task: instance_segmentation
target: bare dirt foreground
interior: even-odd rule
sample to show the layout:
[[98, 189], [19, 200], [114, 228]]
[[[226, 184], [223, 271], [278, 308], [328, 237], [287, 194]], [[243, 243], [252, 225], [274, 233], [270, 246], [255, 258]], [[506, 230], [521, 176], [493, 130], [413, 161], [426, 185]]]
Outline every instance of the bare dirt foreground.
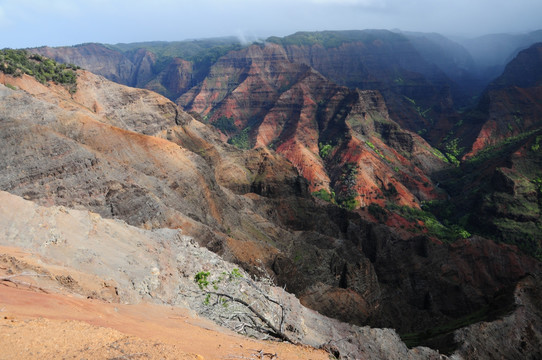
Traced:
[[[33, 276], [14, 276], [16, 268], [9, 266], [12, 262], [2, 261], [0, 265], [0, 359], [214, 359], [329, 359], [328, 354], [323, 351], [282, 343], [251, 340], [219, 327], [205, 319], [194, 317], [187, 309], [143, 303], [134, 305], [127, 305], [92, 299], [44, 287], [45, 283]], [[27, 264], [33, 256], [12, 248], [0, 248], [0, 252], [4, 259], [23, 259]]]

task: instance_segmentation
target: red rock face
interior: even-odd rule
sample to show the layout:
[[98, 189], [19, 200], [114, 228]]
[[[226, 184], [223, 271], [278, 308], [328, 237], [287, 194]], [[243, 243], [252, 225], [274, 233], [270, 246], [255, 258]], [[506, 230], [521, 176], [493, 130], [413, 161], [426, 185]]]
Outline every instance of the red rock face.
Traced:
[[449, 88], [450, 80], [434, 66], [429, 64], [420, 55], [411, 42], [402, 36], [385, 31], [367, 32], [364, 40], [346, 42], [338, 46], [325, 47], [321, 44], [307, 45], [284, 45], [290, 61], [309, 65], [333, 82], [352, 88], [367, 89], [379, 89], [384, 97], [393, 119], [404, 128], [414, 132], [423, 131], [425, 137], [436, 144], [448, 132], [457, 118]]
[[[336, 85], [304, 64], [290, 61], [283, 47], [274, 44], [263, 46], [253, 46], [224, 56], [212, 67], [209, 75], [202, 84], [182, 96], [178, 101], [186, 110], [195, 111], [207, 117], [211, 123], [223, 116], [234, 119], [239, 128], [251, 127], [251, 140], [253, 147], [271, 147], [288, 159], [309, 182], [310, 191], [324, 190], [350, 200], [358, 206], [366, 206], [372, 203], [384, 204], [386, 200], [402, 205], [417, 207], [420, 201], [434, 199], [438, 194], [432, 183], [424, 174], [441, 168], [445, 165], [430, 151], [431, 147], [417, 135], [401, 129], [390, 117], [385, 101], [378, 91], [355, 91]], [[347, 165], [355, 168], [355, 175], [347, 185], [341, 178], [345, 176], [344, 170]], [[321, 153], [323, 146], [328, 147]]]

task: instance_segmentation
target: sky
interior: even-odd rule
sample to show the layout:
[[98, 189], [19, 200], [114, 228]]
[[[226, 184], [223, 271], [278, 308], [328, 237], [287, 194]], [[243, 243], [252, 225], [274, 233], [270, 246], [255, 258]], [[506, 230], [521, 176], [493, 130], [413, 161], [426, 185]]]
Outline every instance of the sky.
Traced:
[[299, 31], [385, 29], [399, 29], [405, 31], [437, 32], [446, 35], [474, 37], [487, 34], [508, 32], [521, 33], [542, 29], [542, 0], [272, 0], [48, 0], [0, 0], [0, 48], [21, 48], [43, 46], [62, 46], [93, 42], [113, 44], [156, 40], [169, 41], [237, 35], [240, 39], [265, 38], [272, 35], [283, 36]]

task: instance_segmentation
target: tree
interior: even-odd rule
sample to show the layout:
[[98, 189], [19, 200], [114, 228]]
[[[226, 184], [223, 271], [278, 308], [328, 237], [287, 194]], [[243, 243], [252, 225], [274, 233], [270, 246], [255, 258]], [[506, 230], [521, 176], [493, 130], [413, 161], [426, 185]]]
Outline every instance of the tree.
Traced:
[[200, 289], [207, 316], [223, 325], [243, 334], [256, 336], [262, 334], [293, 343], [297, 343], [285, 333], [285, 321], [288, 310], [282, 301], [271, 296], [269, 291], [274, 285], [270, 277], [264, 271], [264, 276], [255, 281], [235, 267], [230, 273], [224, 272], [218, 275], [205, 271], [201, 271], [194, 275], [194, 280]]

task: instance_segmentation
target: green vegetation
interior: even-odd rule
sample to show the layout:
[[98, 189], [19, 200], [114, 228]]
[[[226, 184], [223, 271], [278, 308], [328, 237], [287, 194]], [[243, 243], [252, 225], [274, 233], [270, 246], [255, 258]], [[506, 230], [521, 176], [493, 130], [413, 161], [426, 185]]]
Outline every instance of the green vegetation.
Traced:
[[398, 196], [398, 192], [394, 184], [390, 182], [389, 181], [386, 188], [382, 189], [383, 194], [388, 197], [392, 197], [391, 198]]
[[[263, 270], [264, 276], [260, 277], [257, 282], [249, 277], [245, 277], [237, 267], [228, 273], [224, 271], [219, 275], [212, 275], [207, 271], [199, 271], [193, 279], [202, 291], [203, 304], [211, 308], [207, 309], [217, 314], [219, 319], [226, 320], [218, 323], [231, 325], [232, 321], [237, 322], [242, 325], [235, 328], [240, 333], [252, 336], [259, 334], [271, 335], [279, 339], [293, 343], [289, 336], [282, 331], [288, 309], [284, 304], [282, 297], [274, 298], [270, 295], [269, 287], [275, 285], [269, 275]], [[213, 290], [208, 289], [209, 285], [213, 285]]]
[[[415, 100], [406, 96], [403, 96], [403, 98], [413, 105], [416, 110], [417, 114], [424, 118], [427, 118], [428, 113], [431, 111], [431, 108], [428, 108], [424, 110], [417, 104]], [[432, 121], [430, 118], [429, 120], [432, 122]]]
[[335, 201], [335, 193], [332, 189], [331, 193], [324, 189], [320, 189], [319, 191], [316, 191], [312, 193], [313, 196], [328, 202], [334, 203]]
[[353, 195], [351, 195], [345, 198], [341, 198], [339, 201], [339, 205], [342, 207], [351, 211], [359, 207], [360, 205], [359, 201], [355, 198], [357, 197]]
[[449, 161], [447, 157], [443, 154], [442, 153], [442, 152], [435, 148], [432, 148], [431, 151], [432, 154], [441, 160], [447, 163], [449, 163]]
[[537, 136], [534, 143], [531, 147], [531, 149], [533, 152], [537, 152], [540, 148], [540, 144], [542, 141], [542, 136], [538, 135], [540, 136]]
[[285, 46], [289, 46], [293, 45], [298, 46], [305, 46], [320, 45], [326, 48], [335, 48], [347, 43], [358, 42], [362, 42], [367, 44], [372, 43], [378, 40], [385, 41], [391, 41], [395, 42], [400, 41], [408, 41], [402, 35], [383, 30], [368, 30], [358, 31], [354, 30], [352, 31], [332, 31], [310, 32], [299, 32], [282, 38], [278, 37], [271, 37], [266, 40], [268, 42], [274, 43]]
[[243, 276], [238, 268], [234, 268], [230, 273], [223, 272], [217, 279], [211, 281], [209, 280], [211, 275], [210, 271], [201, 271], [195, 274], [194, 281], [202, 291], [203, 290], [207, 289], [209, 285], [213, 285], [212, 286], [214, 290], [218, 290], [220, 283], [227, 279], [229, 281], [234, 280], [232, 279], [242, 278]]
[[322, 159], [325, 159], [329, 156], [333, 149], [333, 147], [332, 145], [328, 143], [328, 144], [319, 143], [319, 154]]
[[372, 149], [376, 152], [377, 150], [374, 144], [369, 141], [365, 141], [366, 144]]
[[387, 219], [389, 215], [387, 210], [379, 205], [375, 203], [371, 203], [367, 208], [368, 212], [373, 216], [380, 222], [385, 222]]
[[354, 163], [347, 163], [344, 165], [338, 184], [334, 187], [339, 189], [336, 201], [338, 205], [349, 210], [354, 210], [360, 206], [359, 201], [356, 200], [358, 194], [356, 188], [357, 181], [356, 177], [359, 171], [357, 165]]
[[229, 141], [227, 142], [241, 149], [250, 149], [251, 147], [249, 135], [251, 127], [248, 127], [244, 129], [239, 133], [227, 140]]
[[205, 288], [209, 285], [209, 281], [208, 279], [210, 275], [210, 272], [206, 271], [201, 271], [197, 273], [194, 278], [194, 281], [198, 284], [199, 288], [203, 290]]
[[[542, 142], [542, 130], [538, 129], [500, 140], [495, 144], [481, 151], [477, 155], [462, 162], [461, 166], [446, 170], [438, 175], [440, 186], [447, 191], [451, 198], [447, 200], [428, 202], [422, 208], [434, 214], [445, 227], [463, 236], [462, 229], [496, 241], [515, 245], [525, 253], [542, 260], [542, 244], [539, 239], [542, 232], [542, 194], [540, 188], [542, 177], [540, 170], [540, 152], [536, 144]], [[525, 149], [529, 150], [522, 152], [523, 157], [514, 159], [514, 166], [510, 168], [506, 161], [517, 156], [518, 150]], [[446, 149], [454, 152], [453, 143]], [[501, 166], [505, 170], [498, 170]]]
[[125, 44], [107, 45], [108, 48], [126, 53], [129, 57], [140, 49], [144, 49], [153, 53], [157, 56], [157, 60], [153, 70], [156, 74], [165, 69], [168, 64], [170, 64], [173, 58], [180, 58], [189, 61], [193, 63], [194, 72], [193, 77], [196, 82], [202, 80], [208, 73], [211, 66], [221, 57], [231, 51], [238, 50], [243, 48], [238, 39], [234, 37], [221, 38], [196, 40], [191, 40], [176, 42], [145, 42]]
[[172, 58], [176, 57], [191, 61], [198, 58], [201, 59], [206, 52], [218, 54], [223, 51], [211, 50], [216, 49], [232, 47], [241, 48], [241, 45], [236, 37], [225, 37], [221, 38], [215, 38], [196, 40], [177, 41], [173, 42], [161, 41], [142, 42], [130, 43], [123, 43], [112, 45], [104, 45], [107, 47], [114, 50], [120, 51], [127, 54], [138, 51], [140, 49], [145, 49], [155, 54], [160, 58]]
[[465, 172], [469, 172], [469, 169], [478, 167], [480, 164], [485, 162], [493, 158], [498, 158], [508, 153], [512, 152], [512, 150], [518, 147], [525, 139], [534, 134], [542, 130], [536, 129], [531, 131], [522, 133], [515, 136], [508, 137], [491, 146], [488, 146], [479, 152], [473, 157], [464, 162], [466, 166]]
[[458, 146], [459, 142], [459, 138], [454, 138], [445, 145], [446, 155], [446, 156], [450, 162], [456, 166], [460, 166], [460, 162], [458, 158], [461, 156], [465, 149], [464, 147], [460, 147]]
[[0, 51], [0, 70], [6, 74], [17, 77], [26, 74], [34, 77], [40, 82], [45, 84], [49, 81], [68, 86], [70, 92], [74, 93], [76, 90], [76, 85], [77, 75], [75, 71], [80, 68], [70, 64], [62, 64], [58, 63], [53, 60], [35, 54], [31, 55], [26, 50], [19, 50], [5, 49]]
[[385, 157], [373, 143], [369, 141], [365, 141], [365, 144], [369, 147], [381, 158], [387, 161], [386, 157]]
[[410, 222], [422, 221], [427, 229], [429, 236], [433, 236], [443, 241], [452, 242], [458, 239], [468, 238], [472, 235], [458, 224], [445, 225], [438, 220], [433, 213], [426, 211], [405, 206], [399, 206], [392, 204], [388, 204], [386, 208], [400, 215]]
[[229, 118], [224, 116], [222, 116], [214, 122], [213, 121], [212, 125], [226, 135], [229, 134], [236, 132], [238, 130], [236, 126], [235, 127], [235, 122], [233, 118]]

